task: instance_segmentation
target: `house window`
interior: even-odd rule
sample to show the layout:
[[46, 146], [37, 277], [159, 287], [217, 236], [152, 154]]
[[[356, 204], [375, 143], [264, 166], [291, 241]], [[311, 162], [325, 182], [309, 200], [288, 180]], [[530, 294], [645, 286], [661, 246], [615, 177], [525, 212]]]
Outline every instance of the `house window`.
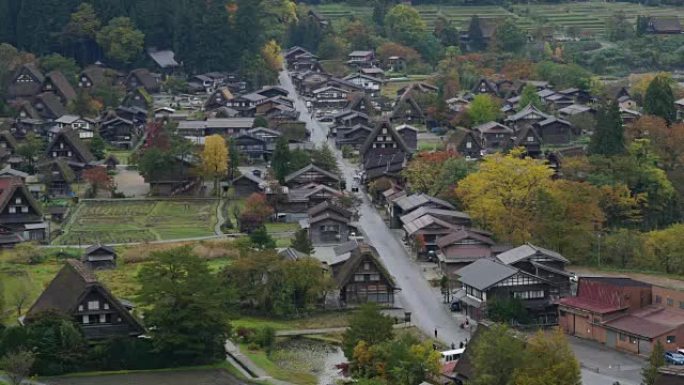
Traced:
[[98, 310], [99, 308], [99, 301], [88, 301], [88, 310]]
[[380, 278], [379, 274], [371, 274], [370, 276], [370, 280], [373, 281], [379, 281], [380, 279]]
[[15, 199], [15, 204], [19, 205], [20, 204], [22, 203], [22, 199], [19, 197]]
[[84, 315], [83, 317], [82, 315], [82, 324], [89, 324], [89, 317], [88, 315]]
[[21, 212], [24, 213], [28, 213], [28, 211], [29, 211], [27, 206], [22, 206], [21, 208]]
[[528, 138], [527, 136], [527, 141], [529, 142], [533, 142], [534, 140], [535, 139], [531, 136], [529, 136]]
[[99, 322], [102, 323], [106, 323], [106, 315], [104, 314], [100, 314], [99, 317]]
[[629, 342], [633, 344], [636, 344], [637, 342], [637, 341], [636, 337], [630, 336], [629, 337]]
[[83, 311], [84, 309], [83, 305], [79, 305], [78, 307], [78, 311]]
[[103, 305], [103, 309], [105, 310], [108, 310], [109, 308], [109, 304], [105, 302]]
[[12, 214], [16, 213], [16, 207], [14, 206], [10, 206], [9, 209], [9, 213]]
[[624, 342], [625, 341], [627, 340], [627, 336], [625, 334], [619, 333], [619, 340]]
[[354, 276], [354, 281], [357, 282], [363, 282], [365, 279], [364, 275], [358, 274]]
[[365, 261], [363, 268], [365, 270], [370, 270], [370, 263], [366, 262]]
[[666, 337], [666, 343], [671, 344], [676, 342], [676, 336], [672, 335]]
[[660, 304], [662, 302], [662, 298], [658, 295], [656, 295], [655, 298], [655, 302], [656, 304]]
[[672, 298], [667, 298], [667, 305], [669, 306], [673, 306], [674, 301], [673, 300]]
[[471, 149], [472, 147], [472, 142], [468, 141], [467, 143], [466, 141], [466, 147], [467, 149]]

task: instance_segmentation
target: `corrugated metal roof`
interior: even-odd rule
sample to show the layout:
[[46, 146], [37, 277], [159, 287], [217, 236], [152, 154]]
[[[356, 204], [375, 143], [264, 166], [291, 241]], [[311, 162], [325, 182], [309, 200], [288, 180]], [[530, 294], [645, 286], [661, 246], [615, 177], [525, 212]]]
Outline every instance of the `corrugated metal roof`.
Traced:
[[518, 273], [518, 269], [503, 264], [490, 259], [480, 259], [457, 271], [457, 273], [460, 277], [460, 281], [464, 284], [475, 288], [479, 290], [484, 290]]

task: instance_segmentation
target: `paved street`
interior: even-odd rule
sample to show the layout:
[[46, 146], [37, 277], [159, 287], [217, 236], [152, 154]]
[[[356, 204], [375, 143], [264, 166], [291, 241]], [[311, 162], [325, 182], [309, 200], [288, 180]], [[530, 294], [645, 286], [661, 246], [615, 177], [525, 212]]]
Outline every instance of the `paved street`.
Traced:
[[[398, 294], [398, 300], [404, 308], [412, 313], [412, 322], [426, 334], [432, 336], [436, 328], [438, 332], [438, 339], [448, 346], [452, 343], [456, 345], [470, 337], [465, 330], [460, 329], [459, 325], [464, 320], [463, 316], [452, 313], [435, 293], [420, 273], [420, 269], [409, 256], [404, 248], [393, 235], [364, 195], [362, 204], [359, 210], [361, 216], [359, 222], [369, 243], [377, 249], [382, 261], [396, 280], [399, 287], [404, 289]], [[304, 102], [299, 98], [287, 73], [283, 71], [280, 75], [281, 84], [295, 100], [295, 106], [301, 113], [300, 119], [306, 122], [308, 128], [312, 134], [310, 139], [318, 145], [327, 141], [327, 128], [322, 125], [311, 117], [307, 110]], [[346, 160], [342, 159], [340, 151], [335, 151], [342, 172], [349, 187], [356, 171]]]
[[[448, 345], [462, 341], [470, 337], [459, 326], [464, 318], [449, 311], [439, 296], [429, 285], [421, 273], [421, 267], [410, 258], [403, 246], [392, 233], [364, 194], [362, 206], [358, 209], [361, 215], [359, 222], [368, 242], [377, 249], [382, 261], [402, 289], [397, 298], [399, 304], [412, 313], [412, 322], [426, 334], [431, 336], [436, 328], [438, 332], [438, 339]], [[640, 368], [644, 361], [636, 357], [608, 350], [597, 344], [570, 337], [571, 345], [582, 365], [583, 385], [612, 385], [617, 382], [621, 385], [637, 385], [641, 383]], [[286, 71], [282, 71], [280, 75], [281, 86], [287, 90], [295, 101], [295, 106], [301, 113], [300, 119], [305, 122], [312, 135], [311, 140], [318, 145], [327, 141], [327, 128], [311, 117], [303, 101], [298, 96]], [[341, 171], [349, 187], [356, 171], [341, 155], [340, 151], [335, 151]]]

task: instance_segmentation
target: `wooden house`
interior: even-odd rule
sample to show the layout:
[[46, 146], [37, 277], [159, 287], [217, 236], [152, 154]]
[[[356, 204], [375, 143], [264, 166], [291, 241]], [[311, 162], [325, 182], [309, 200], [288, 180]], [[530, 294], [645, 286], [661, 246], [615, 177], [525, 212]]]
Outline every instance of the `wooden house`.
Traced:
[[122, 100], [121, 105], [129, 107], [137, 107], [144, 110], [147, 110], [153, 107], [153, 100], [152, 96], [148, 93], [144, 87], [139, 87], [129, 91]]
[[21, 177], [11, 176], [0, 177], [0, 246], [4, 247], [11, 246], [19, 242], [28, 241], [43, 242], [47, 240], [47, 225], [43, 220], [43, 214], [41, 208], [29, 191]]
[[375, 56], [373, 51], [356, 50], [348, 54], [348, 59], [347, 64], [353, 67], [358, 68], [369, 68], [374, 66], [375, 62]]
[[146, 51], [152, 62], [156, 63], [156, 68], [162, 72], [167, 75], [173, 73], [176, 68], [181, 65], [175, 60], [175, 52], [171, 50], [159, 50], [155, 48], [150, 48]]
[[81, 259], [82, 263], [93, 270], [98, 269], [107, 269], [116, 267], [117, 253], [112, 247], [104, 245], [98, 243], [90, 246], [86, 249]]
[[551, 118], [552, 116], [547, 114], [530, 104], [518, 112], [508, 117], [503, 121], [512, 128], [517, 131], [521, 130], [527, 126], [531, 126], [535, 123]]
[[133, 149], [140, 138], [141, 134], [140, 131], [134, 122], [123, 118], [114, 113], [101, 123], [99, 133], [104, 141], [115, 147], [123, 149]]
[[349, 211], [329, 201], [324, 201], [309, 209], [308, 212], [308, 220], [309, 228], [308, 232], [309, 238], [314, 245], [323, 245], [340, 244], [348, 241], [351, 230], [350, 222], [353, 214]]
[[86, 338], [90, 340], [123, 337], [136, 337], [142, 335], [145, 331], [141, 323], [131, 314], [129, 309], [106, 288], [97, 278], [89, 268], [80, 261], [69, 259], [27, 312], [24, 323], [29, 324], [35, 320], [43, 313], [54, 312], [71, 318], [78, 324]]
[[412, 153], [411, 149], [407, 146], [402, 137], [396, 131], [389, 122], [384, 121], [377, 122], [373, 131], [368, 137], [363, 145], [359, 150], [362, 159], [366, 182], [385, 176], [392, 178], [398, 177], [406, 162]]
[[382, 264], [376, 250], [372, 247], [365, 244], [360, 244], [350, 252], [350, 257], [333, 269], [333, 276], [340, 291], [339, 299], [342, 306], [353, 306], [371, 302], [389, 306], [394, 305], [394, 296], [399, 290], [393, 278]]
[[233, 187], [235, 196], [238, 197], [247, 197], [254, 193], [264, 193], [266, 189], [267, 185], [266, 181], [257, 176], [250, 172], [247, 172], [235, 178], [231, 182], [231, 186]]
[[139, 68], [131, 71], [125, 80], [125, 86], [128, 91], [132, 91], [140, 87], [144, 88], [146, 92], [151, 93], [157, 93], [160, 91], [160, 87], [159, 80], [146, 69], [144, 68]]
[[39, 172], [41, 182], [45, 185], [45, 191], [48, 196], [54, 198], [59, 198], [72, 197], [73, 193], [71, 185], [76, 182], [76, 175], [65, 158], [56, 158], [42, 162], [37, 165]]
[[488, 304], [498, 301], [509, 301], [513, 299], [520, 300], [530, 316], [539, 324], [554, 324], [557, 320], [557, 312], [555, 302], [558, 298], [551, 293], [556, 288], [546, 279], [492, 259], [481, 258], [462, 268], [456, 272], [462, 285], [461, 291], [457, 295], [467, 316], [478, 321], [487, 317]]
[[66, 108], [60, 101], [59, 97], [55, 94], [51, 92], [44, 92], [37, 95], [33, 100], [32, 105], [42, 119], [50, 121], [57, 119], [66, 113]]
[[533, 158], [537, 158], [541, 157], [542, 153], [542, 148], [541, 148], [543, 141], [534, 127], [530, 127], [528, 126], [522, 130], [517, 133], [513, 140], [512, 147], [522, 147], [525, 151], [525, 155]]
[[466, 160], [480, 159], [482, 156], [483, 148], [480, 140], [475, 132], [462, 128], [456, 128], [449, 137], [447, 141], [447, 151], [453, 151], [464, 156]]
[[29, 63], [21, 66], [16, 72], [10, 81], [7, 92], [7, 96], [9, 99], [30, 98], [35, 96], [40, 93], [45, 79], [44, 75], [40, 71], [34, 63]]
[[499, 97], [499, 88], [495, 82], [487, 78], [482, 77], [472, 89], [471, 92], [476, 95], [479, 94], [486, 94], [495, 97]]
[[548, 145], [553, 145], [566, 144], [576, 139], [580, 134], [571, 122], [554, 117], [549, 118], [535, 123], [533, 125], [534, 130], [538, 133], [544, 143]]
[[411, 153], [416, 153], [418, 146], [418, 129], [415, 127], [407, 124], [403, 124], [396, 127], [395, 126], [395, 130], [401, 137]]
[[234, 97], [230, 90], [226, 87], [221, 87], [212, 92], [206, 100], [204, 106], [205, 111], [212, 111], [218, 109], [218, 108], [227, 106], [229, 100], [232, 100]]
[[367, 115], [368, 116], [374, 116], [378, 114], [378, 110], [373, 104], [369, 96], [365, 93], [355, 92], [350, 95], [348, 103], [345, 106], [345, 110], [359, 112]]
[[67, 129], [59, 132], [48, 145], [45, 150], [46, 158], [51, 159], [56, 159], [61, 158], [67, 161], [72, 169], [79, 172], [85, 168], [96, 165], [96, 159], [85, 144], [78, 138], [78, 134], [72, 130]]
[[247, 133], [251, 135], [264, 141], [266, 146], [266, 151], [272, 153], [275, 149], [275, 147], [278, 141], [282, 136], [282, 133], [279, 131], [263, 127], [257, 127], [247, 131]]
[[338, 188], [341, 182], [340, 177], [317, 166], [311, 164], [288, 175], [284, 179], [285, 185], [291, 188], [295, 188], [313, 183], [326, 185], [331, 187]]
[[189, 195], [193, 195], [200, 187], [199, 179], [195, 171], [201, 162], [195, 156], [188, 156], [182, 157], [178, 156], [173, 158], [166, 168], [158, 170], [151, 174], [145, 176], [145, 181], [150, 184], [150, 193], [154, 196], [163, 196], [168, 197]]
[[557, 252], [534, 245], [530, 243], [525, 244], [511, 249], [497, 255], [496, 259], [505, 264], [544, 278], [551, 283], [553, 287], [549, 289], [549, 295], [558, 297], [570, 295], [570, 278], [572, 274], [565, 271], [565, 267], [569, 262], [567, 259]]
[[682, 34], [682, 29], [681, 24], [678, 15], [674, 15], [672, 16], [652, 16], [648, 17], [647, 22], [647, 32], [653, 34]]
[[257, 93], [249, 93], [241, 95], [235, 96], [226, 103], [226, 106], [239, 112], [239, 116], [246, 117], [250, 117], [255, 116], [256, 112], [256, 106], [267, 99], [269, 99], [265, 96]]
[[294, 46], [284, 51], [283, 55], [285, 59], [285, 60], [288, 64], [292, 62], [296, 59], [297, 56], [305, 54], [311, 54], [311, 52], [299, 46]]
[[64, 106], [68, 106], [68, 104], [76, 98], [76, 92], [70, 83], [61, 71], [52, 71], [45, 75], [42, 87], [42, 92], [54, 92]]
[[[365, 142], [372, 132], [374, 128], [362, 124], [358, 124], [352, 127], [344, 127], [344, 130], [336, 132], [335, 139], [335, 144], [337, 148], [341, 148], [346, 145], [346, 146], [350, 146], [354, 149], [358, 150]], [[339, 131], [342, 128], [338, 128]]]
[[445, 275], [451, 279], [457, 279], [457, 271], [473, 262], [482, 258], [488, 258], [493, 255], [492, 248], [495, 243], [491, 237], [491, 234], [486, 232], [464, 227], [456, 231], [451, 232], [437, 239], [436, 243], [437, 247], [436, 257], [440, 268]]
[[242, 156], [251, 162], [258, 161], [267, 161], [270, 157], [270, 152], [267, 151], [266, 143], [264, 139], [253, 135], [247, 132], [241, 132], [231, 138], [241, 156]]
[[492, 121], [490, 122], [484, 123], [477, 126], [473, 127], [473, 131], [479, 135], [481, 144], [483, 148], [490, 152], [502, 151], [510, 147], [514, 134], [514, 130], [509, 127], [497, 122]]
[[455, 207], [451, 204], [443, 200], [421, 193], [419, 194], [414, 194], [405, 196], [393, 201], [390, 218], [390, 227], [395, 228], [400, 228], [403, 224], [400, 218], [422, 207], [434, 208], [448, 210], [455, 210]]
[[345, 80], [355, 84], [363, 88], [365, 92], [369, 94], [374, 95], [380, 92], [383, 82], [382, 80], [371, 76], [360, 73], [354, 73], [356, 74], [351, 74], [343, 78]]
[[96, 128], [96, 124], [95, 120], [88, 118], [81, 117], [76, 115], [64, 115], [59, 117], [55, 122], [60, 130], [68, 129], [77, 132], [80, 139], [89, 139], [93, 138]]
[[384, 81], [385, 77], [385, 74], [383, 69], [378, 67], [371, 67], [369, 68], [360, 68], [359, 71], [362, 74], [367, 75], [380, 80]]
[[427, 255], [435, 255], [437, 248], [437, 239], [458, 230], [460, 227], [434, 216], [430, 214], [426, 214], [402, 225], [405, 233], [405, 238], [416, 250], [418, 256]]
[[421, 124], [425, 122], [425, 115], [423, 110], [413, 96], [411, 92], [404, 93], [395, 104], [392, 111], [390, 119], [392, 123], [408, 123]]
[[319, 108], [323, 108], [342, 107], [347, 104], [349, 99], [350, 95], [349, 91], [338, 87], [330, 86], [325, 86], [327, 87], [320, 88], [313, 91], [314, 105]]
[[684, 121], [684, 98], [683, 98], [676, 101], [675, 100], [676, 115], [676, 119], [679, 121]]
[[406, 59], [400, 56], [389, 56], [385, 64], [385, 68], [389, 71], [394, 72], [402, 72], [406, 70], [407, 64]]

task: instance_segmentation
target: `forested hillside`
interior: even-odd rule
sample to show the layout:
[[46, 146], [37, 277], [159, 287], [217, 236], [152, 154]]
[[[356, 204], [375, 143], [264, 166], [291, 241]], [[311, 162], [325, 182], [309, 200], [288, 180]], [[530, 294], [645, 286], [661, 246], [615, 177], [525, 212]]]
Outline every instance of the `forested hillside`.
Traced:
[[[95, 11], [94, 15], [80, 8], [81, 0], [0, 0], [0, 40], [37, 56], [56, 53], [75, 58], [79, 64], [84, 65], [99, 60], [117, 61], [121, 64], [138, 59], [139, 55], [107, 55], [107, 47], [103, 47], [103, 28], [111, 27], [120, 38], [122, 44], [137, 40], [136, 29], [144, 34], [144, 48], [174, 49], [188, 72], [237, 69], [241, 63], [254, 63], [254, 57], [268, 40], [274, 38], [279, 39], [283, 34], [286, 22], [295, 15], [294, 4], [288, 0], [241, 0], [229, 1], [179, 0], [93, 0], [89, 2]], [[130, 18], [130, 23], [123, 22], [122, 18]], [[129, 47], [122, 47], [124, 51], [132, 52]]]

